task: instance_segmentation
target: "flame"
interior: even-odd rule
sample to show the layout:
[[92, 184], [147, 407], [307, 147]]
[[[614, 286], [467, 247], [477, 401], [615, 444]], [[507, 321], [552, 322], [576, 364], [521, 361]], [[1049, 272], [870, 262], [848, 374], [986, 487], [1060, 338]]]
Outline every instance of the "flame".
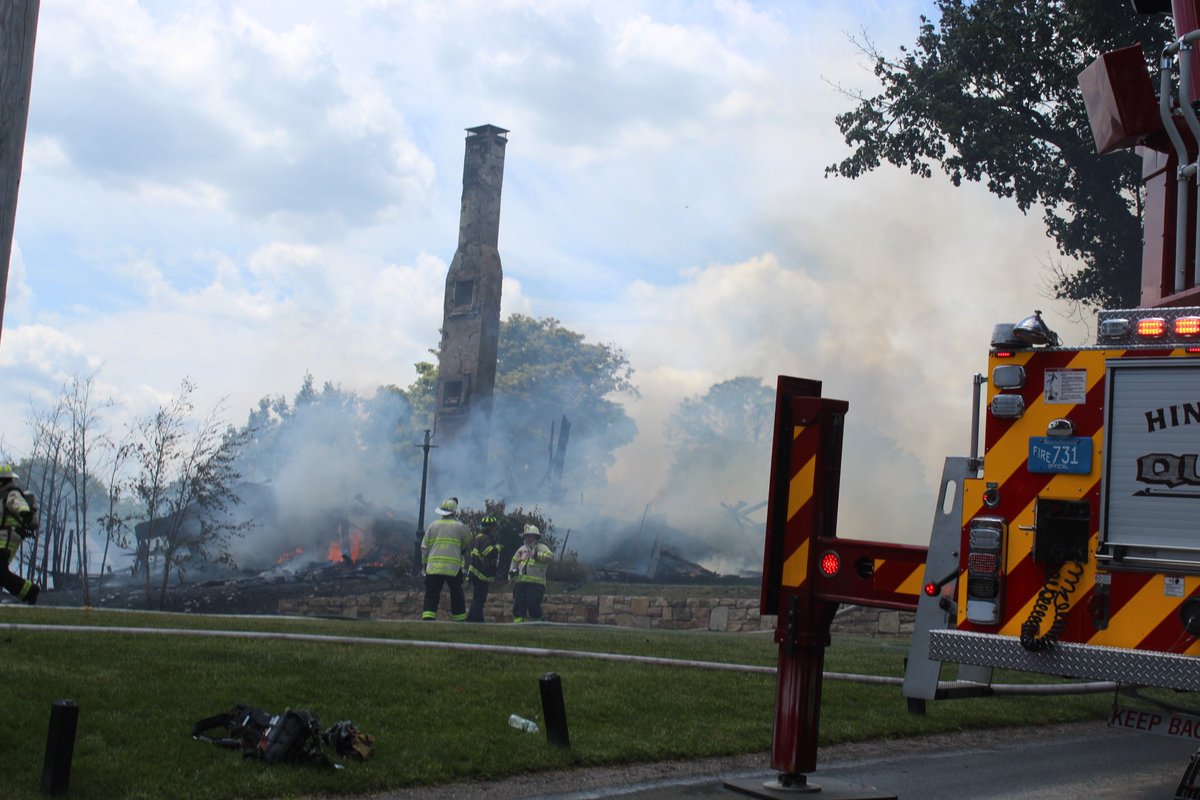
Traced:
[[302, 547], [296, 547], [294, 550], [286, 552], [279, 556], [276, 562], [277, 565], [281, 565], [295, 558], [303, 553], [304, 551]]
[[[361, 555], [363, 540], [364, 536], [362, 531], [358, 529], [354, 529], [349, 532], [349, 559], [353, 562], [357, 562]], [[339, 562], [343, 560], [343, 549], [340, 540], [334, 540], [329, 546], [327, 553], [327, 559], [332, 562]]]

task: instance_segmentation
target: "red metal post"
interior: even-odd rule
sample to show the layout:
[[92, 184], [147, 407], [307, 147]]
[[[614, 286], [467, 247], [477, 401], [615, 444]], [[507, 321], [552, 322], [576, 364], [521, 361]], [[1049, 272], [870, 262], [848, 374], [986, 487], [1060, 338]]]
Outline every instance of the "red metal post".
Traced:
[[837, 604], [825, 602], [815, 595], [812, 562], [818, 555], [815, 542], [817, 535], [835, 536], [840, 469], [842, 423], [848, 405], [844, 401], [821, 399], [819, 382], [780, 377], [777, 393], [776, 422], [764, 563], [763, 612], [778, 614], [775, 640], [779, 647], [776, 707], [773, 732], [771, 767], [799, 779], [816, 768], [824, 653]]
[[[778, 615], [775, 636], [778, 647], [777, 691], [770, 765], [781, 772], [781, 783], [804, 783], [804, 775], [816, 769], [824, 658], [834, 615], [840, 602], [915, 612], [927, 553], [924, 547], [837, 538], [836, 532], [843, 422], [848, 406], [847, 402], [820, 398], [820, 382], [780, 376], [778, 385], [764, 562], [761, 612]], [[821, 570], [821, 561], [827, 555], [838, 570]]]

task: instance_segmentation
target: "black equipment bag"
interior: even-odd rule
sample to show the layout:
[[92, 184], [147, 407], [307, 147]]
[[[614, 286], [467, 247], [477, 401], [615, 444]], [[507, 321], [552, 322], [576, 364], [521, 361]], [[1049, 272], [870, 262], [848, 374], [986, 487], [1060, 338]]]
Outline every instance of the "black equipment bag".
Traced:
[[[317, 715], [304, 709], [286, 709], [283, 714], [275, 715], [257, 708], [238, 704], [231, 711], [200, 720], [193, 727], [192, 738], [229, 749], [240, 749], [244, 758], [258, 759], [270, 764], [285, 762], [331, 764], [321, 748], [322, 738]], [[224, 736], [214, 737], [208, 734], [217, 728], [224, 729]]]

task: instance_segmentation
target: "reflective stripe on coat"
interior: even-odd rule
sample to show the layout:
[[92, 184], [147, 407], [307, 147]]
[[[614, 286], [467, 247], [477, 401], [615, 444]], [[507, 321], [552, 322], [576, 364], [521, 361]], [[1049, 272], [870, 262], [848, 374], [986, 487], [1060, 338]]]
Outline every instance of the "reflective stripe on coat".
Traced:
[[427, 574], [453, 576], [461, 572], [464, 564], [464, 555], [468, 548], [470, 539], [470, 533], [467, 527], [456, 519], [447, 518], [434, 521], [428, 528], [421, 545], [423, 565]]
[[516, 581], [519, 583], [524, 582], [545, 585], [547, 569], [554, 556], [553, 551], [547, 546], [539, 542], [532, 547], [523, 546], [514, 554], [511, 570], [517, 574]]

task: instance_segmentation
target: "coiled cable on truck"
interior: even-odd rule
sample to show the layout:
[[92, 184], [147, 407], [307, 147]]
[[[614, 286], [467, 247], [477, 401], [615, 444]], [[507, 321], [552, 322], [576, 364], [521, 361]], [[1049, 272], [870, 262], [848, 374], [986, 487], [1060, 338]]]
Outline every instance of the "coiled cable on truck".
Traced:
[[[1020, 642], [1025, 651], [1038, 652], [1052, 647], [1059, 639], [1067, 623], [1071, 606], [1070, 598], [1078, 586], [1084, 570], [1083, 564], [1077, 561], [1067, 564], [1060, 564], [1050, 576], [1036, 598], [1028, 619], [1021, 625]], [[1053, 619], [1048, 629], [1044, 634], [1040, 634], [1043, 621], [1053, 608]]]

